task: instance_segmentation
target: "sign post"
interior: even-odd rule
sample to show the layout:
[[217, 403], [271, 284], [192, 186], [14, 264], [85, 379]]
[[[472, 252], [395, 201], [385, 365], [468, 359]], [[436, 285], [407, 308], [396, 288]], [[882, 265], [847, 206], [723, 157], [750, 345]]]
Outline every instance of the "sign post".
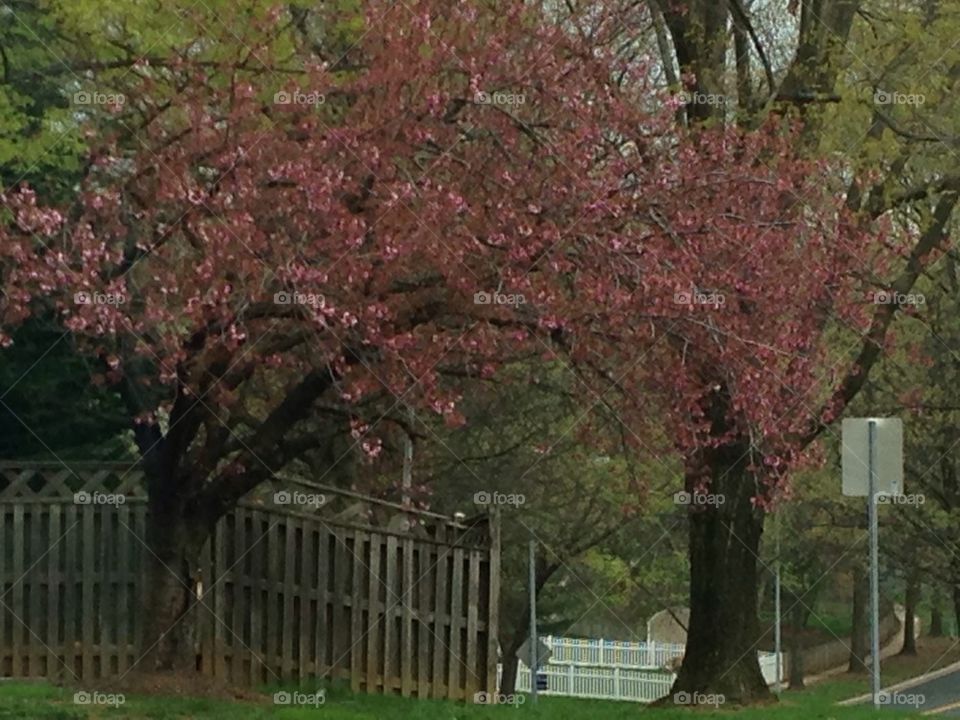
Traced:
[[531, 688], [531, 698], [533, 703], [537, 704], [538, 694], [538, 686], [537, 677], [538, 667], [537, 648], [538, 644], [536, 606], [536, 540], [530, 540], [529, 545], [529, 591], [530, 613], [530, 635], [529, 640], [530, 644], [529, 665]]
[[779, 698], [782, 688], [782, 657], [781, 634], [781, 561], [780, 554], [781, 550], [780, 543], [780, 513], [776, 517], [776, 556], [775, 579], [775, 643], [776, 665], [775, 693]]
[[850, 418], [844, 420], [842, 426], [842, 450], [843, 494], [847, 496], [867, 496], [870, 555], [871, 635], [871, 682], [874, 708], [880, 708], [881, 677], [880, 672], [878, 522], [877, 495], [901, 495], [903, 487], [903, 471], [902, 422], [896, 418]]
[[874, 707], [879, 709], [880, 687], [879, 593], [878, 532], [876, 460], [876, 422], [871, 419], [868, 423], [868, 470], [869, 480], [868, 509], [870, 552], [871, 618], [871, 650], [873, 659], [871, 669], [871, 683]]

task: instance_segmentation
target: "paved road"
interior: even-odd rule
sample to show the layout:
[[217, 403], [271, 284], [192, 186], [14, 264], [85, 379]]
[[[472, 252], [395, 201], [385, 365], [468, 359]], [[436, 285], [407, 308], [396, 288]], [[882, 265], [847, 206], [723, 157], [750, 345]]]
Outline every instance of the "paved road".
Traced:
[[900, 710], [919, 708], [923, 713], [945, 717], [960, 717], [960, 669], [950, 674], [930, 680], [912, 687], [891, 693], [885, 693], [883, 698], [889, 701], [884, 703], [884, 707]]

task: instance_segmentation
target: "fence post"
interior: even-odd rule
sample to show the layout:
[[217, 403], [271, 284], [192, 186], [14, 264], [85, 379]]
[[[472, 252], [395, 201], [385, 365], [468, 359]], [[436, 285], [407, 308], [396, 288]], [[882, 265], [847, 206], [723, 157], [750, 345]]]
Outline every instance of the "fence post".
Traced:
[[621, 696], [620, 687], [620, 667], [614, 667], [614, 697], [619, 700]]
[[574, 669], [575, 665], [571, 664], [568, 667], [568, 694], [572, 696], [574, 695], [574, 677], [575, 679]]

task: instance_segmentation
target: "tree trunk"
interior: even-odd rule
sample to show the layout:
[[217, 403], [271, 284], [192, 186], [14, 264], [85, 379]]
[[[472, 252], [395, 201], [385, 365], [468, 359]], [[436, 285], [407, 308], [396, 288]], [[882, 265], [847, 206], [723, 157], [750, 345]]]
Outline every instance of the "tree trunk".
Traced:
[[188, 506], [178, 497], [156, 497], [157, 493], [150, 497], [148, 508], [146, 542], [148, 549], [144, 549], [145, 579], [142, 605], [145, 622], [141, 659], [136, 669], [141, 672], [196, 672], [198, 668], [196, 625], [197, 584], [200, 552], [217, 520], [205, 516], [193, 506]]
[[931, 593], [931, 618], [929, 632], [930, 637], [944, 637], [943, 615], [941, 610], [940, 601], [941, 597], [939, 591], [935, 589]]
[[519, 661], [514, 652], [502, 658], [502, 673], [499, 692], [500, 695], [512, 695], [516, 694], [516, 685], [518, 677]]
[[499, 643], [502, 653], [500, 660], [502, 667], [502, 672], [500, 684], [500, 695], [507, 695], [516, 694], [516, 685], [518, 677], [519, 659], [517, 653], [527, 639], [528, 634], [523, 628], [522, 621], [526, 619], [527, 613], [519, 612], [514, 618], [513, 627], [518, 629], [512, 632], [507, 627], [507, 617], [502, 618], [504, 623], [499, 638]]
[[953, 584], [953, 597], [954, 613], [956, 624], [956, 632], [959, 637], [960, 635], [960, 584]]
[[803, 633], [807, 620], [807, 612], [802, 603], [796, 602], [791, 613], [792, 631], [788, 642], [789, 664], [789, 675], [788, 680], [791, 690], [803, 689], [805, 685], [804, 679], [803, 644]]
[[848, 672], [854, 673], [867, 672], [866, 658], [869, 652], [868, 645], [868, 615], [867, 611], [869, 588], [869, 576], [858, 567], [853, 573], [853, 595], [851, 641]]
[[[753, 505], [752, 498], [758, 491], [754, 479], [747, 470], [747, 447], [738, 443], [715, 449], [707, 458], [711, 482], [709, 491], [714, 502], [693, 502], [689, 506], [690, 598], [690, 622], [683, 661], [671, 692], [675, 699], [679, 692], [695, 698], [699, 695], [722, 695], [726, 703], [748, 703], [771, 698], [770, 692], [759, 666], [757, 644], [761, 638], [757, 614], [758, 560], [764, 517]], [[699, 478], [691, 471], [686, 480], [686, 492], [692, 492]]]
[[905, 596], [904, 641], [900, 655], [917, 655], [915, 624], [915, 616], [920, 599], [921, 588], [919, 572], [913, 571], [908, 578]]

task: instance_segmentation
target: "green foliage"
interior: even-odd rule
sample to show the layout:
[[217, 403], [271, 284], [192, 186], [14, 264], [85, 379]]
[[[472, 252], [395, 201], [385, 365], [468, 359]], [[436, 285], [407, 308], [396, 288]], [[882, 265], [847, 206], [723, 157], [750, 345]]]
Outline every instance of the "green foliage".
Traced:
[[670, 464], [670, 448], [662, 447], [657, 455], [648, 447], [636, 447], [629, 432], [603, 402], [584, 407], [579, 380], [562, 364], [529, 363], [509, 366], [487, 383], [479, 382], [465, 393], [463, 411], [468, 422], [461, 428], [431, 427], [427, 444], [416, 454], [415, 482], [426, 482], [432, 489], [434, 506], [448, 512], [463, 511], [468, 517], [484, 509], [474, 503], [475, 494], [522, 496], [523, 503], [502, 505], [503, 572], [501, 624], [506, 634], [526, 635], [527, 544], [532, 538], [538, 542], [538, 572], [549, 572], [549, 578], [537, 597], [542, 632], [556, 634], [598, 634], [636, 640], [645, 638], [645, 619], [669, 602], [683, 605], [686, 571], [682, 517], [673, 502], [673, 493], [681, 487], [679, 466]]
[[130, 444], [126, 435], [129, 430], [119, 398], [115, 393], [91, 383], [91, 377], [98, 374], [95, 362], [81, 356], [74, 351], [69, 338], [62, 330], [34, 321], [21, 328], [15, 336], [15, 344], [5, 351], [5, 360], [0, 369], [0, 459], [132, 459]]
[[5, 189], [20, 183], [29, 183], [42, 195], [53, 200], [64, 200], [79, 177], [85, 146], [77, 123], [72, 115], [66, 93], [68, 89], [64, 75], [68, 70], [63, 58], [68, 52], [68, 45], [58, 33], [56, 17], [38, 3], [7, 3], [0, 7], [0, 47], [3, 51], [2, 75], [0, 79], [0, 181]]

